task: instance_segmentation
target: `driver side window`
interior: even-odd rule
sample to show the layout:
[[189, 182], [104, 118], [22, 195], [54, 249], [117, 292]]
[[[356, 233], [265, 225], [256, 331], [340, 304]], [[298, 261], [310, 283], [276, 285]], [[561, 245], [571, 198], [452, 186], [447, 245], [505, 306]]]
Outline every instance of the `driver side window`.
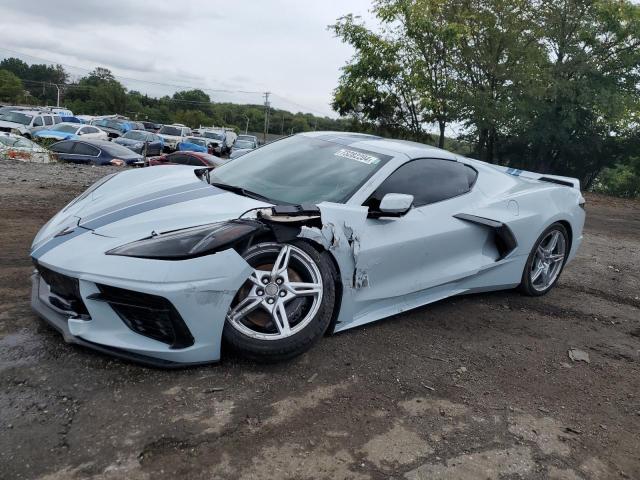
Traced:
[[455, 197], [469, 192], [476, 180], [477, 172], [472, 168], [460, 162], [436, 159], [419, 159], [408, 162], [395, 171], [382, 183], [365, 203], [372, 210], [378, 210], [383, 197], [388, 193], [394, 193], [409, 194], [414, 196], [414, 206], [418, 207]]

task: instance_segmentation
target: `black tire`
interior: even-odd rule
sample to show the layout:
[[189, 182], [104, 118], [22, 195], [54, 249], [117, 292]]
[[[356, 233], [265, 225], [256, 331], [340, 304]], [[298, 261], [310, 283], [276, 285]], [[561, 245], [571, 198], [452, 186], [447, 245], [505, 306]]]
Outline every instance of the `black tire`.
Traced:
[[[294, 241], [289, 243], [300, 249], [308, 255], [317, 266], [321, 276], [323, 285], [323, 291], [320, 306], [312, 319], [303, 329], [288, 337], [275, 340], [264, 340], [253, 338], [243, 333], [226, 321], [223, 331], [223, 339], [226, 344], [246, 358], [263, 362], [275, 362], [287, 360], [306, 352], [323, 336], [331, 322], [336, 299], [335, 279], [337, 275], [335, 268], [327, 252], [319, 252], [305, 241]], [[264, 245], [274, 245], [272, 244], [259, 244], [249, 248], [243, 255], [246, 259], [254, 251]]]
[[[542, 296], [549, 292], [555, 285], [560, 277], [570, 251], [571, 245], [569, 241], [569, 236], [565, 227], [561, 223], [557, 222], [548, 227], [537, 239], [528, 257], [522, 276], [521, 283], [518, 288], [523, 295], [532, 296]], [[560, 269], [555, 279], [544, 289], [535, 288], [531, 279], [531, 272], [533, 263], [536, 259], [536, 253], [538, 248], [545, 238], [553, 231], [559, 231], [564, 238], [566, 248]]]

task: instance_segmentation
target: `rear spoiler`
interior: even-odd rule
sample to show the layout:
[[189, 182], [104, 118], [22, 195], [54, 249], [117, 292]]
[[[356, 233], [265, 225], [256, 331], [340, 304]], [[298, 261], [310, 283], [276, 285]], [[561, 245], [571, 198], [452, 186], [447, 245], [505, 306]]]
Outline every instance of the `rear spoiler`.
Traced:
[[512, 168], [505, 167], [497, 165], [489, 164], [494, 168], [508, 174], [551, 183], [562, 185], [580, 190], [580, 181], [576, 178], [552, 175], [543, 174]]

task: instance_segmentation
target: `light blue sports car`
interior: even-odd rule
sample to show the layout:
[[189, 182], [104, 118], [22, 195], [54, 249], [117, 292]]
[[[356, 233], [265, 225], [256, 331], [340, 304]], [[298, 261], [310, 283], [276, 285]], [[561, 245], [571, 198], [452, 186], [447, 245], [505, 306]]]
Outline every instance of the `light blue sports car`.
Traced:
[[165, 367], [218, 361], [223, 341], [246, 356], [269, 361], [287, 359], [304, 352], [327, 332], [339, 332], [455, 295], [518, 287], [524, 294], [536, 296], [548, 293], [580, 246], [585, 213], [578, 180], [499, 167], [412, 142], [396, 141], [362, 134], [315, 132], [288, 137], [250, 152], [215, 169], [181, 165], [129, 170], [105, 177], [65, 207], [39, 231], [30, 250], [34, 264], [32, 306], [37, 313], [60, 332], [66, 340], [121, 357]]

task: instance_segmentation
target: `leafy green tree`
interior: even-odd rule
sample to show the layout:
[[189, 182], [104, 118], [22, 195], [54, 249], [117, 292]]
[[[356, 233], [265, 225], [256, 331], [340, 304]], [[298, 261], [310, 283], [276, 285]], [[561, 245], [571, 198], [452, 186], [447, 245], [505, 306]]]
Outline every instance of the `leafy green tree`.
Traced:
[[519, 113], [511, 133], [520, 147], [515, 152], [526, 166], [543, 171], [559, 171], [580, 178], [588, 188], [603, 168], [630, 157], [635, 152], [626, 150], [635, 133], [631, 127], [637, 123], [640, 95], [640, 7], [625, 1], [541, 0], [538, 5], [536, 18], [539, 34], [539, 41], [545, 50], [545, 57], [538, 65], [541, 73], [537, 88], [524, 92]]
[[12, 102], [15, 102], [23, 93], [24, 88], [20, 79], [14, 74], [8, 70], [0, 69], [0, 99]]
[[411, 64], [413, 59], [402, 55], [403, 49], [402, 42], [390, 34], [372, 32], [352, 14], [341, 18], [330, 28], [341, 40], [355, 48], [355, 53], [350, 63], [344, 67], [338, 86], [334, 93], [333, 108], [342, 115], [350, 114], [362, 122], [370, 122], [382, 128], [398, 127], [408, 129], [416, 140], [423, 132], [423, 113], [420, 108], [421, 104], [419, 96], [417, 78]]
[[76, 111], [89, 114], [107, 114], [122, 113], [127, 111], [127, 96], [125, 87], [119, 82], [115, 78], [109, 70], [104, 68], [98, 67], [87, 76], [82, 78], [75, 84], [70, 85], [68, 89], [67, 98], [71, 103]]
[[401, 44], [403, 57], [412, 59], [408, 62], [410, 80], [415, 86], [419, 96], [419, 108], [422, 113], [421, 121], [438, 125], [439, 133], [438, 146], [443, 149], [445, 142], [445, 131], [447, 125], [460, 119], [457, 100], [459, 95], [458, 86], [454, 68], [456, 43], [463, 31], [462, 26], [450, 20], [451, 1], [445, 0], [377, 0], [375, 6], [378, 16], [391, 31]]
[[351, 15], [341, 17], [331, 28], [341, 40], [354, 48], [355, 54], [343, 70], [334, 94], [333, 106], [341, 115], [350, 115], [356, 128], [370, 128], [400, 136], [409, 130], [415, 138], [433, 121], [440, 126], [440, 146], [444, 144], [444, 130], [451, 121], [465, 126], [465, 138], [474, 143], [474, 154], [482, 159], [516, 167], [575, 176], [588, 188], [604, 167], [616, 164], [628, 166], [636, 156], [630, 142], [640, 111], [640, 7], [626, 0], [377, 0], [372, 10], [381, 25], [375, 32]]
[[211, 122], [209, 122], [209, 118], [206, 114], [199, 110], [189, 109], [191, 110], [180, 110], [176, 112], [175, 117], [175, 122], [184, 124], [192, 128], [197, 128], [202, 125], [206, 125]]

